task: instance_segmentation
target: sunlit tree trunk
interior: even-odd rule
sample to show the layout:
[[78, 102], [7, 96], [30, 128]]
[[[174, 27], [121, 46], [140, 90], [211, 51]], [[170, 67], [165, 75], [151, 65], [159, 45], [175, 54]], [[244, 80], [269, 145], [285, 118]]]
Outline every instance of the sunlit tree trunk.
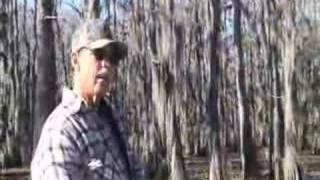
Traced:
[[[157, 17], [155, 16], [152, 23], [155, 29], [151, 28], [151, 36], [152, 40], [150, 45], [152, 49], [152, 65], [151, 69], [152, 75], [152, 101], [154, 105], [155, 120], [160, 127], [161, 141], [165, 142], [167, 164], [169, 168], [170, 175], [170, 179], [177, 180], [184, 180], [187, 178], [185, 174], [184, 162], [183, 161], [180, 129], [179, 125], [181, 116], [179, 115], [180, 109], [180, 102], [181, 88], [180, 90], [177, 85], [182, 83], [179, 80], [181, 66], [179, 65], [183, 60], [183, 47], [180, 46], [184, 44], [183, 26], [173, 21], [174, 13], [174, 0], [160, 2], [159, 7], [156, 7], [163, 10], [163, 14]], [[166, 17], [172, 17], [169, 19]]]
[[101, 10], [100, 1], [100, 0], [85, 0], [83, 1], [84, 11], [85, 19], [95, 19], [100, 17]]
[[282, 48], [282, 53], [284, 80], [284, 115], [285, 137], [284, 162], [283, 161], [284, 179], [287, 180], [299, 180], [299, 175], [297, 161], [296, 146], [296, 131], [295, 127], [293, 106], [292, 95], [292, 86], [293, 72], [295, 64], [295, 49], [296, 41], [295, 18], [295, 1], [284, 0], [286, 1], [281, 1], [287, 5], [283, 12], [282, 26], [283, 24], [283, 33]]
[[269, 154], [269, 163], [270, 177], [271, 179], [280, 180], [282, 171], [281, 166], [281, 161], [283, 153], [283, 140], [284, 136], [283, 121], [283, 117], [282, 102], [280, 81], [279, 64], [281, 57], [279, 50], [279, 42], [278, 37], [275, 36], [277, 33], [279, 26], [279, 19], [273, 19], [273, 21], [268, 21], [273, 15], [274, 10], [276, 9], [276, 5], [274, 1], [267, 1], [262, 4], [261, 12], [262, 10], [262, 16], [263, 16], [261, 21], [263, 46], [265, 51], [265, 57], [271, 66], [269, 69], [270, 83], [271, 88], [270, 91], [272, 95], [272, 106], [270, 109], [272, 121], [270, 124], [270, 128], [269, 135], [270, 139]]

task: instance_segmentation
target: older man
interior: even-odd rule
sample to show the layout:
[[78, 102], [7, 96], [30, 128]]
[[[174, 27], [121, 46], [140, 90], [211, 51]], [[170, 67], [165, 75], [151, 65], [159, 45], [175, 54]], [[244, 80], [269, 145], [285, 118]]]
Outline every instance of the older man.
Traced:
[[105, 98], [106, 94], [110, 91], [112, 83], [115, 79], [116, 68], [119, 60], [124, 58], [127, 54], [127, 47], [124, 43], [108, 38], [102, 21], [96, 20], [91, 20], [82, 24], [73, 35], [72, 42], [71, 64], [74, 72], [73, 77], [73, 90], [63, 89], [62, 101], [50, 115], [44, 124], [38, 145], [31, 164], [31, 176], [33, 180], [110, 180], [108, 179], [116, 180], [143, 179], [143, 171], [129, 149], [123, 121], [115, 116], [113, 109], [109, 102]]

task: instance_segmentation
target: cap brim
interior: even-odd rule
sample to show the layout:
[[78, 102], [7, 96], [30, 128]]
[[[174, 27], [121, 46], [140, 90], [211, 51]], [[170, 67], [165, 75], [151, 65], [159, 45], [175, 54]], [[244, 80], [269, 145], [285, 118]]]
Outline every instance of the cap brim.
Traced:
[[91, 43], [90, 42], [89, 48], [94, 49], [104, 49], [106, 54], [117, 60], [120, 60], [126, 57], [128, 53], [128, 48], [126, 44], [122, 42], [108, 39], [100, 39]]

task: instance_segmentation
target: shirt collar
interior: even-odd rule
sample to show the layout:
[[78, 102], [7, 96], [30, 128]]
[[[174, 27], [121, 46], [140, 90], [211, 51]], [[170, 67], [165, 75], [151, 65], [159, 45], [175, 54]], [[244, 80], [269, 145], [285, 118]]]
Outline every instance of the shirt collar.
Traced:
[[[61, 104], [66, 107], [70, 108], [70, 109], [73, 113], [77, 112], [81, 109], [88, 111], [95, 110], [96, 108], [107, 107], [109, 103], [107, 99], [102, 99], [98, 106], [99, 107], [93, 108], [84, 107], [84, 104], [81, 99], [75, 92], [70, 89], [66, 87], [63, 87], [62, 92], [62, 99]], [[112, 109], [111, 105], [110, 108]]]
[[62, 99], [61, 104], [66, 107], [71, 108], [69, 109], [73, 112], [78, 112], [81, 106], [81, 100], [79, 96], [73, 91], [70, 89], [66, 87], [63, 87], [62, 94]]

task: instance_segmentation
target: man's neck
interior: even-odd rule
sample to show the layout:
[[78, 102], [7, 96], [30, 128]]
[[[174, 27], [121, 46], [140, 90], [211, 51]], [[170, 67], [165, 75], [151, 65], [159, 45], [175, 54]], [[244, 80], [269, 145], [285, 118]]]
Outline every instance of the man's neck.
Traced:
[[98, 106], [100, 101], [101, 101], [101, 98], [96, 95], [92, 94], [89, 94], [81, 91], [81, 88], [80, 90], [79, 86], [74, 85], [74, 86], [73, 90], [76, 94], [87, 107], [94, 107]]

